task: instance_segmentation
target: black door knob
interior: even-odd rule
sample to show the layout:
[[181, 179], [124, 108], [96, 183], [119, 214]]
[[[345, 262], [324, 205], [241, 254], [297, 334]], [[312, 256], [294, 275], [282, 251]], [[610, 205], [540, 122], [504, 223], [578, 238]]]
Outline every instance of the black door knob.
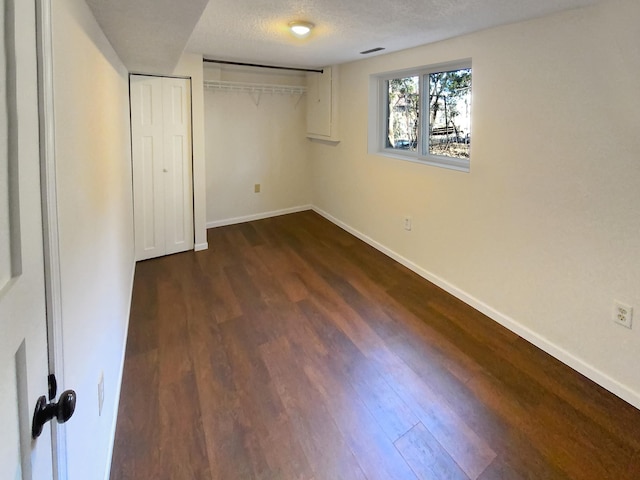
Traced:
[[57, 423], [64, 423], [69, 420], [75, 411], [76, 399], [76, 393], [72, 390], [66, 390], [61, 395], [57, 403], [52, 402], [48, 404], [45, 396], [41, 396], [37, 401], [33, 417], [32, 426], [32, 438], [35, 439], [41, 435], [45, 423], [56, 417]]

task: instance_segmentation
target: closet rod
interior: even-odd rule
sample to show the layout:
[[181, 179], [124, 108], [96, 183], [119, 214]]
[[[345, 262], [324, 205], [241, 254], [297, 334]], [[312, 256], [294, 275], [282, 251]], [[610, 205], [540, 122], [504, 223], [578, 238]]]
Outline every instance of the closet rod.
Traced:
[[323, 73], [323, 69], [311, 69], [291, 67], [277, 66], [258, 64], [238, 62], [219, 60], [203, 58], [203, 62], [223, 64], [229, 65], [248, 66], [253, 67], [284, 70], [298, 71], [319, 73]]

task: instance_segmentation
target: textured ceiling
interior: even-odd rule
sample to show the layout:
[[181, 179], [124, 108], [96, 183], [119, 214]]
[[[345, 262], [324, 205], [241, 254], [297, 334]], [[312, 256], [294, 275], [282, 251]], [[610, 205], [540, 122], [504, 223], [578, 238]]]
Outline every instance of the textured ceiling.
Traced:
[[[86, 0], [102, 29], [127, 68], [132, 72], [171, 73], [184, 50], [203, 54], [207, 57], [222, 60], [304, 67], [320, 67], [362, 58], [359, 52], [377, 47], [386, 47], [385, 53], [425, 44], [495, 26], [532, 18], [563, 10], [589, 5], [601, 0]], [[292, 20], [307, 20], [317, 25], [308, 38], [299, 39], [292, 36], [286, 27]]]
[[86, 0], [97, 21], [122, 61], [130, 72], [157, 73], [171, 73], [178, 62], [186, 44], [208, 1], [202, 0]]
[[[349, 61], [364, 57], [359, 52], [377, 47], [386, 47], [385, 53], [425, 44], [499, 25], [537, 17], [555, 12], [592, 4], [599, 0], [350, 0], [210, 0], [194, 30], [186, 49], [216, 59], [304, 67], [318, 67]], [[316, 27], [307, 39], [294, 38], [287, 29], [288, 23], [294, 20], [305, 20], [314, 23]]]

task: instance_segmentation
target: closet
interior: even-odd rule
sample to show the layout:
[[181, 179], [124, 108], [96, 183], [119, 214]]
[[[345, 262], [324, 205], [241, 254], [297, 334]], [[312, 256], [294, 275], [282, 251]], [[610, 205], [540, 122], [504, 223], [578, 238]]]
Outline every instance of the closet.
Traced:
[[180, 78], [130, 75], [130, 87], [135, 239], [136, 261], [194, 249], [192, 161], [190, 79]]

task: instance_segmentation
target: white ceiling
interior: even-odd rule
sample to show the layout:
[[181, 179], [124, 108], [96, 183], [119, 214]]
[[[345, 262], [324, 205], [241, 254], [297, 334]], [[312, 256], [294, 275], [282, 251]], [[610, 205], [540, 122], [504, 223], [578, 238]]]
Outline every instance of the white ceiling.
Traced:
[[[320, 67], [362, 58], [361, 51], [376, 47], [385, 47], [385, 53], [425, 44], [495, 26], [533, 18], [568, 9], [594, 4], [597, 0], [314, 0], [86, 0], [116, 51], [130, 70], [161, 73], [170, 71], [177, 62], [182, 50], [201, 53], [206, 57], [223, 60], [303, 67]], [[314, 23], [316, 27], [307, 39], [297, 39], [288, 32], [287, 25], [294, 20], [304, 20]]]

